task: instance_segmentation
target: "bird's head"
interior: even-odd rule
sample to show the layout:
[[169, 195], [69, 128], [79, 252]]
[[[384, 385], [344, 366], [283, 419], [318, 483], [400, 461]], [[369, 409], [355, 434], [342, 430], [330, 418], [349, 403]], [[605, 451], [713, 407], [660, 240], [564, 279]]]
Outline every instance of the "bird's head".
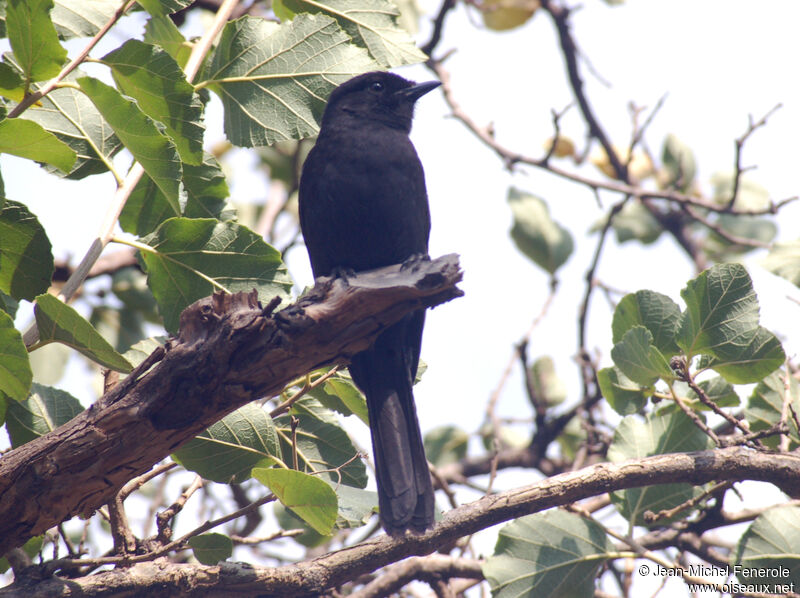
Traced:
[[348, 80], [333, 91], [328, 101], [323, 118], [323, 128], [330, 119], [358, 120], [362, 119], [383, 124], [390, 127], [410, 131], [415, 102], [423, 95], [439, 86], [440, 82], [426, 82], [417, 84], [392, 73], [384, 72], [370, 72]]

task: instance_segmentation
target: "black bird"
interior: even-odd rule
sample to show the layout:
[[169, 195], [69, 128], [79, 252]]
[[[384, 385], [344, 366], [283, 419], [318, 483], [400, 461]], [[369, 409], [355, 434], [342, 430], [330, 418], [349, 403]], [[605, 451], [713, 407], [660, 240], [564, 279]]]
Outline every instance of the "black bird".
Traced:
[[[362, 271], [399, 263], [428, 254], [430, 219], [423, 169], [409, 135], [416, 100], [439, 85], [438, 81], [416, 84], [392, 73], [372, 72], [351, 79], [333, 91], [326, 106], [318, 139], [304, 163], [299, 190], [300, 223], [315, 277]], [[408, 528], [420, 532], [432, 526], [434, 519], [434, 495], [411, 388], [418, 366], [425, 312], [419, 309], [384, 331], [370, 349], [353, 356], [349, 370], [356, 385], [365, 393], [368, 407], [379, 498], [380, 516], [384, 529], [391, 534], [403, 534]]]

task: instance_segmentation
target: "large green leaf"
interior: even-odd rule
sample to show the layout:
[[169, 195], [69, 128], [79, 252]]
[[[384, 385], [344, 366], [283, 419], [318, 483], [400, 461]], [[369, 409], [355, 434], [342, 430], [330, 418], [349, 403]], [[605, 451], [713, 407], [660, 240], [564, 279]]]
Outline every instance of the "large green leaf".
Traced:
[[441, 425], [427, 432], [424, 437], [424, 444], [426, 456], [431, 463], [438, 467], [460, 461], [466, 456], [469, 438], [469, 436], [465, 431], [458, 427], [453, 425]]
[[269, 144], [279, 140], [314, 136], [328, 96], [334, 87], [355, 75], [379, 68], [365, 50], [355, 47], [333, 19], [323, 15], [300, 14], [290, 22], [279, 25], [258, 18], [244, 17], [227, 24], [213, 57], [206, 82], [222, 99], [225, 110], [225, 132], [233, 144], [248, 147]]
[[549, 273], [554, 274], [558, 268], [564, 264], [573, 252], [574, 244], [570, 232], [551, 218], [547, 204], [541, 199], [511, 187], [508, 192], [508, 200], [513, 214], [514, 220], [510, 233], [512, 238], [520, 251]]
[[20, 118], [0, 120], [0, 153], [7, 153], [32, 160], [49, 164], [65, 172], [69, 172], [76, 161], [76, 152], [56, 137], [53, 133], [49, 132], [36, 122]]
[[[72, 179], [80, 179], [86, 176], [108, 171], [107, 163], [122, 148], [122, 144], [112, 128], [105, 120], [89, 98], [79, 90], [71, 87], [55, 89], [39, 101], [40, 105], [31, 106], [24, 114], [24, 118], [38, 123], [46, 130], [52, 133], [76, 153], [77, 158], [71, 168], [65, 169], [66, 177]], [[67, 81], [74, 82], [79, 76], [70, 76]], [[53, 169], [56, 174], [64, 176], [63, 172]]]
[[240, 483], [249, 478], [251, 470], [255, 467], [267, 467], [275, 463], [275, 457], [280, 457], [280, 448], [277, 433], [271, 417], [260, 406], [248, 404], [233, 412], [175, 451], [172, 457], [187, 469], [199, 474], [206, 479], [222, 483]]
[[77, 399], [68, 393], [58, 389], [33, 383], [29, 397], [26, 401], [9, 403], [6, 418], [6, 424], [11, 441], [14, 448], [50, 432], [73, 418], [81, 412], [83, 408]]
[[787, 594], [800, 588], [800, 507], [793, 505], [781, 505], [768, 510], [757, 517], [750, 527], [741, 537], [737, 550], [734, 572], [742, 583], [753, 584], [766, 584], [771, 592], [778, 594]]
[[310, 475], [299, 471], [275, 468], [255, 468], [252, 472], [253, 477], [265, 485], [277, 496], [281, 503], [310, 525], [314, 530], [323, 535], [330, 535], [337, 516], [338, 503], [336, 494], [329, 484], [319, 477]]
[[639, 325], [646, 327], [652, 335], [653, 339], [652, 344], [666, 357], [674, 355], [680, 351], [675, 341], [680, 315], [680, 309], [677, 304], [665, 295], [649, 290], [642, 290], [624, 296], [615, 309], [612, 324], [613, 342], [617, 344], [631, 327]]
[[304, 398], [293, 405], [290, 415], [297, 419], [298, 425], [296, 430], [297, 446], [291, 447], [292, 434], [290, 416], [283, 416], [276, 419], [276, 424], [280, 435], [284, 463], [293, 463], [296, 455], [298, 468], [308, 472], [319, 472], [322, 477], [336, 484], [340, 483], [359, 488], [365, 488], [367, 481], [366, 469], [362, 459], [356, 458], [358, 450], [339, 423], [334, 414], [314, 399]]
[[58, 342], [71, 347], [97, 363], [110, 369], [127, 373], [132, 369], [131, 364], [110, 345], [97, 331], [94, 327], [75, 310], [52, 295], [44, 294], [37, 297], [34, 311], [41, 343]]
[[614, 410], [621, 415], [627, 415], [639, 412], [644, 406], [648, 398], [653, 392], [653, 388], [649, 385], [644, 387], [631, 380], [621, 371], [616, 367], [600, 369], [597, 374], [598, 383], [603, 396]]
[[13, 319], [5, 311], [0, 311], [0, 396], [5, 395], [20, 402], [26, 398], [32, 382], [32, 372], [26, 348], [22, 340], [21, 334], [15, 329]]
[[550, 598], [591, 598], [594, 594], [595, 580], [603, 563], [615, 549], [600, 525], [589, 519], [558, 509], [553, 509], [546, 512], [526, 516], [509, 523], [500, 530], [494, 554], [487, 559], [482, 569], [495, 598], [510, 598], [546, 596]]
[[8, 36], [14, 54], [28, 81], [40, 81], [54, 77], [59, 73], [67, 57], [67, 51], [60, 45], [56, 30], [50, 18], [50, 12], [53, 7], [53, 0], [8, 0], [6, 7], [6, 24]]
[[[783, 414], [784, 398], [788, 397], [790, 406], [794, 408], [795, 412], [800, 414], [800, 389], [796, 378], [781, 369], [770, 374], [756, 385], [748, 399], [744, 414], [745, 418], [753, 432], [768, 429], [779, 422]], [[789, 434], [794, 444], [800, 444], [800, 432], [791, 414], [787, 414], [787, 422], [789, 429]], [[775, 449], [779, 442], [779, 436], [762, 439], [764, 443]]]
[[232, 556], [233, 548], [233, 543], [229, 537], [219, 533], [207, 533], [188, 539], [188, 545], [192, 549], [194, 557], [202, 564], [211, 566], [216, 565], [221, 561], [224, 561]]
[[35, 296], [46, 291], [50, 284], [54, 268], [51, 244], [37, 218], [23, 204], [10, 200], [6, 200], [0, 213], [0, 290], [16, 299], [32, 300]]
[[296, 13], [320, 13], [334, 18], [352, 39], [354, 43], [368, 50], [371, 56], [381, 65], [388, 68], [425, 61], [426, 55], [417, 49], [411, 36], [398, 25], [399, 11], [395, 5], [387, 0], [282, 0], [284, 5]]
[[136, 100], [140, 109], [151, 118], [163, 124], [176, 147], [184, 163], [200, 165], [203, 156], [202, 147], [204, 128], [202, 123], [203, 105], [193, 87], [186, 80], [182, 69], [165, 50], [132, 38], [115, 50], [105, 55], [102, 60], [111, 67], [114, 79], [122, 92]]
[[797, 286], [800, 286], [800, 240], [783, 243], [776, 243], [771, 249], [763, 261], [762, 264], [766, 269], [788, 280]]
[[[608, 460], [615, 462], [662, 454], [705, 450], [712, 447], [711, 439], [696, 426], [692, 420], [680, 410], [668, 413], [656, 415], [649, 414], [642, 423], [640, 416], [626, 416], [615, 430], [614, 438], [608, 450]], [[644, 518], [644, 513], [649, 510], [656, 513], [662, 510], [673, 508], [702, 493], [703, 488], [683, 483], [635, 488], [611, 493], [612, 502], [624, 517], [636, 525], [649, 525]], [[660, 519], [656, 525], [662, 525], [669, 519]]]
[[220, 220], [230, 220], [236, 217], [235, 209], [225, 200], [229, 197], [228, 186], [220, 164], [212, 154], [205, 152], [203, 164], [196, 166], [185, 163], [183, 180], [188, 200], [177, 212], [174, 205], [166, 200], [163, 194], [148, 176], [144, 175], [133, 191], [120, 216], [120, 225], [124, 231], [142, 236], [152, 233], [161, 223], [171, 217], [184, 216], [191, 218], [212, 218]]
[[[628, 201], [612, 220], [612, 227], [620, 244], [632, 240], [637, 240], [644, 244], [651, 244], [659, 238], [664, 229], [658, 221], [640, 201]], [[601, 231], [605, 224], [605, 217], [591, 228], [592, 232]]]
[[168, 331], [177, 331], [180, 312], [191, 303], [221, 288], [233, 292], [257, 289], [261, 300], [268, 301], [274, 296], [287, 297], [291, 282], [279, 252], [267, 244], [259, 235], [239, 224], [208, 219], [173, 218], [166, 221], [152, 234], [141, 240], [153, 249], [141, 253], [148, 275], [148, 279]]
[[662, 183], [664, 187], [671, 187], [683, 191], [689, 190], [693, 183], [696, 173], [696, 165], [692, 150], [685, 144], [672, 134], [668, 134], [664, 141], [662, 149], [662, 163], [666, 172], [666, 178]]
[[[368, 414], [365, 397], [352, 381], [350, 377], [341, 372], [337, 372], [322, 385], [310, 390], [308, 395], [318, 400], [322, 405], [343, 415], [348, 416], [355, 414], [360, 420], [369, 425]], [[317, 372], [326, 372], [327, 368]]]
[[681, 316], [677, 340], [678, 344], [689, 358], [699, 355], [708, 355], [714, 358], [710, 366], [732, 383], [746, 383], [758, 381], [781, 365], [786, 358], [779, 340], [770, 332], [759, 326], [759, 306], [751, 280], [745, 268], [739, 264], [724, 264], [713, 266], [688, 283], [681, 293], [687, 307]]
[[[20, 69], [12, 67], [8, 62], [0, 62], [0, 95], [13, 101], [20, 102], [24, 97], [26, 90], [26, 85]], [[11, 55], [7, 54], [4, 56], [7, 60], [11, 59]]]
[[120, 7], [120, 0], [55, 0], [55, 4], [51, 13], [51, 17], [59, 36], [63, 39], [94, 36], [111, 18]]
[[156, 16], [164, 16], [186, 8], [195, 0], [139, 0], [139, 4], [150, 14]]
[[671, 380], [675, 378], [667, 360], [657, 347], [653, 346], [653, 336], [649, 330], [643, 326], [637, 325], [627, 330], [620, 341], [616, 343], [611, 352], [611, 356], [616, 366], [631, 380], [645, 387], [652, 386], [658, 379]]
[[153, 16], [145, 26], [144, 42], [160, 46], [183, 68], [185, 65], [191, 53], [191, 46], [186, 40], [171, 18], [164, 16]]
[[136, 103], [123, 97], [116, 89], [91, 77], [80, 77], [77, 81], [83, 91], [92, 101], [105, 120], [110, 124], [117, 136], [140, 164], [170, 202], [178, 205], [183, 194], [181, 186], [182, 169], [179, 154], [173, 141], [159, 129], [155, 122], [143, 112]]

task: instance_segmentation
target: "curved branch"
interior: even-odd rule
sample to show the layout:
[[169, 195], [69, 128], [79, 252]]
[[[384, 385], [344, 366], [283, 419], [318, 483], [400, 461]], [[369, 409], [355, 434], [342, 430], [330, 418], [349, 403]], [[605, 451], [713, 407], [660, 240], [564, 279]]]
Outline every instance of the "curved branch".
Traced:
[[205, 595], [250, 596], [257, 594], [294, 597], [320, 594], [331, 588], [409, 556], [423, 556], [449, 545], [457, 539], [499, 523], [557, 506], [565, 505], [611, 491], [644, 486], [681, 482], [699, 485], [717, 480], [739, 481], [751, 480], [772, 482], [791, 495], [800, 494], [800, 455], [759, 452], [739, 447], [661, 455], [617, 463], [603, 463], [554, 476], [531, 485], [485, 497], [447, 512], [441, 522], [424, 534], [393, 538], [385, 535], [308, 560], [276, 568], [256, 567], [239, 563], [224, 563], [214, 566], [160, 562], [141, 563], [131, 568], [103, 572], [77, 579], [64, 580], [56, 578], [41, 580], [33, 570], [30, 578], [23, 577], [6, 589], [0, 589], [0, 598], [32, 598], [57, 595], [62, 597], [79, 596], [86, 598], [135, 593], [157, 596], [191, 595], [195, 592]]

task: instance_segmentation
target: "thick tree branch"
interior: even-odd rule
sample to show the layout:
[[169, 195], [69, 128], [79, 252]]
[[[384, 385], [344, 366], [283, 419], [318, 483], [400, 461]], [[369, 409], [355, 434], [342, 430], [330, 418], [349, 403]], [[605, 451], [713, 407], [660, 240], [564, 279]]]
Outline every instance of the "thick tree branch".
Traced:
[[410, 311], [440, 304], [463, 294], [454, 286], [461, 278], [457, 256], [451, 255], [409, 267], [398, 265], [343, 279], [320, 279], [312, 291], [292, 305], [272, 315], [272, 305], [263, 310], [253, 294], [217, 295], [198, 301], [182, 312], [180, 335], [154, 354], [89, 409], [63, 426], [4, 455], [0, 461], [0, 555], [75, 514], [88, 515], [113, 498], [126, 482], [141, 474], [222, 417], [250, 401], [280, 392], [288, 382], [323, 364], [346, 362], [351, 355], [365, 348], [380, 332]]
[[277, 568], [257, 567], [236, 563], [225, 563], [215, 566], [155, 562], [141, 563], [127, 569], [116, 569], [77, 579], [39, 578], [33, 569], [30, 576], [21, 576], [12, 586], [0, 590], [0, 598], [35, 598], [41, 596], [80, 596], [84, 598], [129, 594], [160, 596], [250, 596], [258, 594], [293, 597], [322, 594], [329, 589], [406, 557], [426, 555], [451, 544], [457, 539], [502, 522], [553, 507], [567, 504], [615, 490], [681, 481], [698, 485], [718, 480], [737, 481], [746, 480], [769, 481], [792, 495], [800, 494], [800, 455], [759, 452], [739, 446], [699, 452], [660, 455], [617, 463], [601, 463], [575, 471], [560, 474], [528, 486], [485, 497], [446, 513], [443, 520], [425, 534], [393, 538], [385, 535], [305, 561]]

